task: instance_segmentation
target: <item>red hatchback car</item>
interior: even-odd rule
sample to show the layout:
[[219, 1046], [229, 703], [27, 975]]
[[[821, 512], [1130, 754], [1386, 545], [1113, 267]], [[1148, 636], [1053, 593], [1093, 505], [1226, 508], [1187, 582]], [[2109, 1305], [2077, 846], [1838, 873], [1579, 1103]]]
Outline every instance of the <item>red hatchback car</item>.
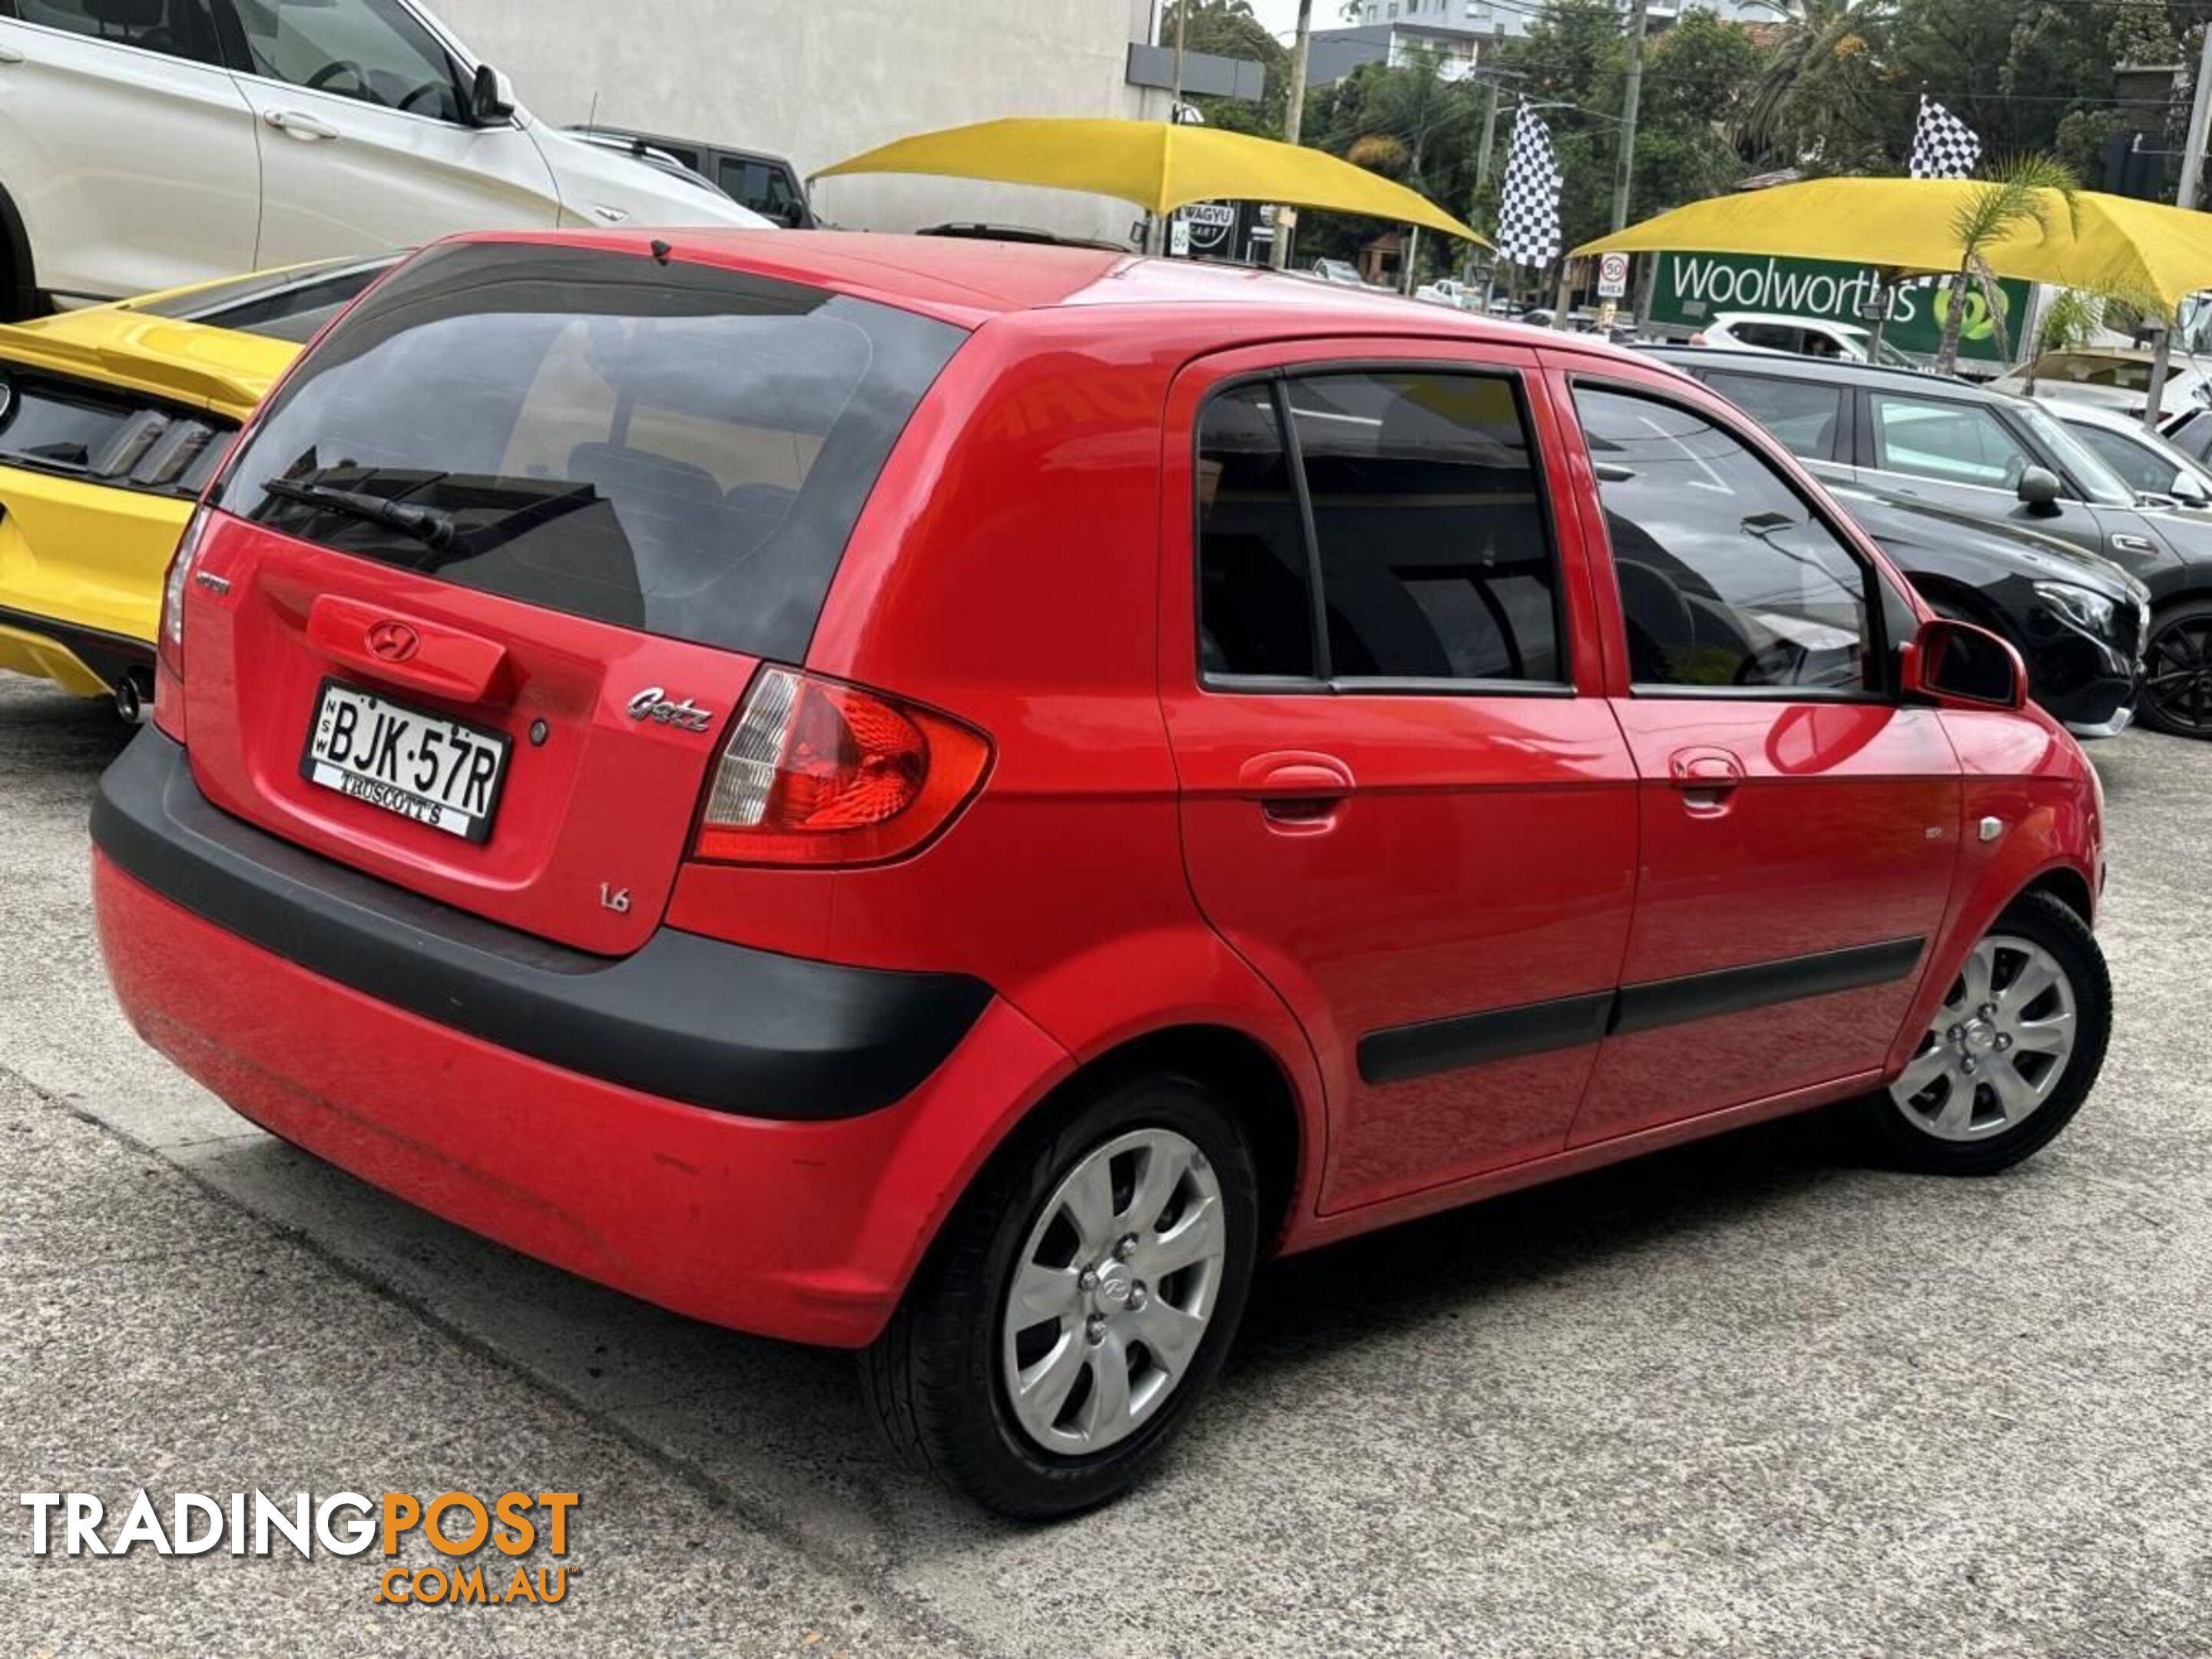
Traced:
[[863, 1383], [892, 1443], [994, 1508], [1044, 1516], [1109, 1498], [1157, 1455], [1221, 1363], [1257, 1259], [1760, 1120], [1849, 1100], [1893, 1158], [1936, 1172], [1994, 1171], [2048, 1142], [2092, 1087], [2109, 1030], [2109, 984], [2089, 927], [2102, 878], [2099, 786], [2072, 740], [2022, 699], [2020, 663], [1996, 638], [1930, 616], [1790, 457], [1691, 380], [1607, 347], [1258, 274], [958, 240], [674, 233], [469, 238], [426, 250], [377, 285], [304, 356], [237, 447], [170, 572], [155, 721], [106, 776], [94, 819], [100, 935], [118, 996], [147, 1039], [269, 1131], [471, 1230], [692, 1316], [866, 1354]]

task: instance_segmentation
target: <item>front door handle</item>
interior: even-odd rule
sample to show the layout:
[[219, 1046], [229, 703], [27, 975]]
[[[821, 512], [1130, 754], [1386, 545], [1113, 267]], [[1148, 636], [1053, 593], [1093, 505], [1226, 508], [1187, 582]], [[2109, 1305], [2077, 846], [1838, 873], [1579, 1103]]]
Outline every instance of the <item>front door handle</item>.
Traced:
[[27, 60], [27, 55], [21, 50], [12, 46], [0, 44], [0, 64], [12, 65], [24, 64]]
[[1726, 811], [1734, 792], [1744, 782], [1745, 772], [1740, 759], [1728, 750], [1715, 747], [1692, 747], [1675, 751], [1668, 759], [1668, 782], [1680, 793], [1686, 809], [1696, 816], [1717, 816]]
[[1253, 757], [1239, 768], [1238, 792], [1258, 804], [1272, 827], [1291, 833], [1323, 831], [1333, 826], [1334, 810], [1357, 787], [1350, 767], [1336, 757], [1316, 751], [1278, 751]]
[[312, 116], [292, 111], [271, 111], [265, 113], [264, 118], [267, 125], [295, 137], [309, 141], [333, 140], [341, 136], [337, 129]]

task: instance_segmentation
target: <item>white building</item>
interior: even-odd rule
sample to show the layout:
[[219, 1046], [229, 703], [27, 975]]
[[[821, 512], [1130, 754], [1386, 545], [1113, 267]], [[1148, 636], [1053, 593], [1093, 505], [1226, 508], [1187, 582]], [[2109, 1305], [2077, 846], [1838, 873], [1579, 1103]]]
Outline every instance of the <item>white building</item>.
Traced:
[[[1129, 84], [1131, 44], [1145, 40], [1152, 9], [1146, 0], [941, 0], [926, 4], [884, 4], [882, 0], [812, 0], [802, 5], [738, 0], [431, 0], [469, 48], [511, 76], [520, 100], [538, 118], [560, 125], [597, 122], [786, 155], [803, 174], [887, 141], [922, 131], [1014, 114], [1164, 118], [1168, 94]], [[846, 227], [901, 230], [953, 220], [1027, 224], [1069, 234], [1125, 238], [1137, 210], [1104, 198], [963, 180], [882, 175], [824, 179], [814, 191], [817, 212]]]
[[[1486, 44], [1498, 39], [1524, 36], [1541, 10], [1539, 0], [1359, 0], [1352, 27], [1316, 31], [1310, 85], [1336, 80], [1364, 61], [1403, 64], [1414, 48], [1437, 54], [1441, 75], [1454, 79], [1473, 72]], [[1655, 32], [1674, 22], [1685, 9], [1704, 9], [1736, 21], [1778, 21], [1790, 0], [1647, 0], [1647, 23]], [[1628, 0], [1618, 0], [1624, 13]]]

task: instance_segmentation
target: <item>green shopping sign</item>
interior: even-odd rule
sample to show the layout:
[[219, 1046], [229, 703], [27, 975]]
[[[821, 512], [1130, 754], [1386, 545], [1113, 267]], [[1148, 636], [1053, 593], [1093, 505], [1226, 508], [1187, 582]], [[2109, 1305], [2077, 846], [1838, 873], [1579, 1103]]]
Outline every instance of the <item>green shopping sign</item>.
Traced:
[[[1875, 267], [1838, 262], [1670, 252], [1661, 255], [1650, 313], [1654, 322], [1695, 328], [1727, 312], [1759, 312], [1860, 323], [1863, 308], [1877, 301], [1882, 288], [1881, 272]], [[1947, 278], [1922, 276], [1899, 288], [1883, 338], [1899, 350], [1911, 355], [1934, 356], [1950, 307]], [[2003, 362], [1987, 300], [1978, 288], [1969, 289], [1961, 325], [1960, 356], [1995, 364]], [[2032, 288], [2025, 282], [2008, 280], [1995, 283], [2014, 350], [2020, 350], [2020, 322], [2028, 314]]]

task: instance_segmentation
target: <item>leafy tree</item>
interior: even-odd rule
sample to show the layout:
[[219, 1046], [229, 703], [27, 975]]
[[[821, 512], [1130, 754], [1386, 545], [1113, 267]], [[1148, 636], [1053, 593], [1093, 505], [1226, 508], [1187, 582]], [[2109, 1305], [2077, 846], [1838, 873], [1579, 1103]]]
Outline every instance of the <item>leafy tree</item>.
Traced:
[[[1254, 15], [1248, 0], [1188, 0], [1189, 9], [1184, 43], [1187, 53], [1202, 52], [1260, 64], [1265, 73], [1263, 94], [1257, 106], [1247, 100], [1219, 96], [1194, 96], [1188, 100], [1200, 109], [1209, 125], [1275, 137], [1282, 136], [1291, 54]], [[1162, 13], [1159, 40], [1171, 47], [1175, 39], [1178, 12], [1185, 0], [1172, 0]]]
[[1841, 172], [1869, 170], [1869, 161], [1880, 162], [1897, 109], [1904, 100], [1887, 72], [1893, 9], [1851, 0], [1804, 0], [1794, 8], [1774, 3], [1780, 20], [1767, 26], [1771, 38], [1749, 86], [1741, 114], [1741, 133], [1747, 159], [1805, 167], [1809, 171]]

